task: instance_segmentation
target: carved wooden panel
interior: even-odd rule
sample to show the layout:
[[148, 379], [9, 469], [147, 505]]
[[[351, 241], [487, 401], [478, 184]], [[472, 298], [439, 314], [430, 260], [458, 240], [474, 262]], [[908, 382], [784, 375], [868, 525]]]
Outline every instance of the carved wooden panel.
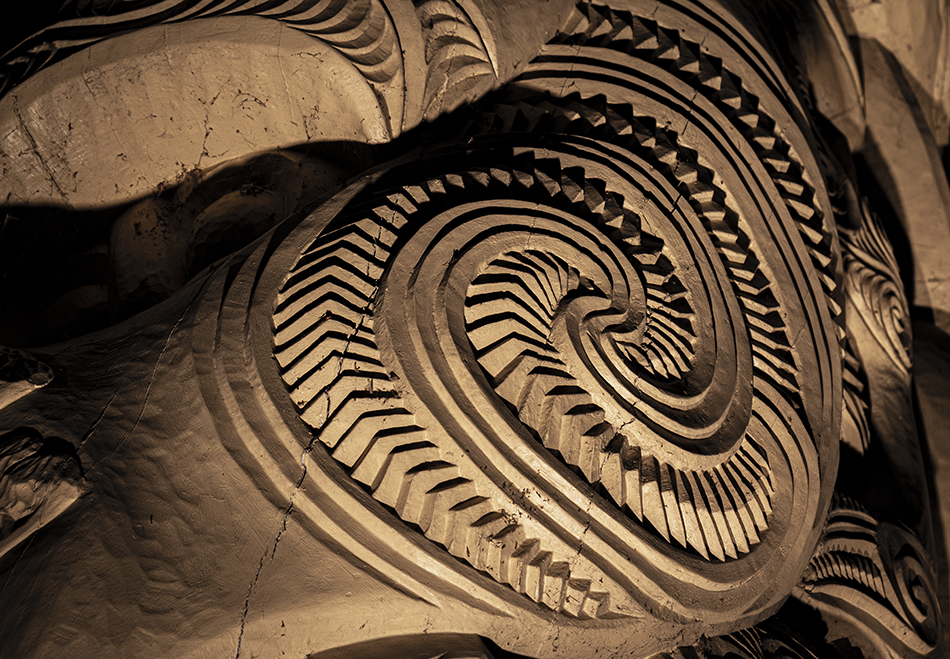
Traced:
[[[0, 580], [37, 597], [36, 611], [0, 591], [13, 614], [0, 622], [0, 637], [19, 653], [138, 656], [157, 638], [169, 656], [448, 657], [528, 656], [741, 657], [933, 657], [943, 648], [931, 513], [913, 403], [910, 316], [890, 225], [871, 209], [845, 137], [815, 102], [801, 40], [763, 19], [761, 6], [707, 1], [584, 0], [573, 7], [458, 0], [291, 0], [73, 3], [70, 16], [23, 42], [0, 65], [8, 203], [93, 203], [81, 177], [62, 188], [63, 171], [95, 177], [95, 140], [50, 140], [64, 116], [38, 119], [54, 103], [42, 80], [89, 88], [75, 107], [103, 99], [116, 53], [139, 37], [147, 51], [129, 64], [148, 78], [147, 60], [194, 44], [260, 61], [249, 80], [269, 90], [292, 58], [299, 66], [277, 97], [236, 99], [270, 110], [225, 119], [206, 80], [198, 85], [204, 120], [198, 162], [172, 181], [165, 161], [116, 191], [97, 249], [108, 263], [104, 299], [145, 311], [108, 329], [36, 351], [0, 353]], [[281, 134], [248, 142], [232, 159], [207, 151], [216, 129], [246, 126]], [[297, 126], [290, 100], [329, 104]], [[322, 151], [284, 150], [299, 131]], [[169, 138], [169, 152], [197, 146], [184, 132]], [[132, 120], [113, 129], [157, 141]]]

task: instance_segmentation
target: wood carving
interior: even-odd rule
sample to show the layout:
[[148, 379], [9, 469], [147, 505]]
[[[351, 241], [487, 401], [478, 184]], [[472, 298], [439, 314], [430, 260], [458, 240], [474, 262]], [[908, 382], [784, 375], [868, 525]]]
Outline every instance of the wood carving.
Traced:
[[802, 584], [795, 594], [796, 598], [812, 606], [833, 623], [829, 641], [844, 637], [853, 646], [861, 648], [865, 656], [886, 657], [932, 656], [940, 642], [936, 584], [924, 550], [918, 539], [905, 529], [879, 522], [862, 506], [838, 496], [829, 517], [820, 548], [804, 573]]
[[859, 354], [860, 373], [868, 385], [860, 385], [861, 392], [849, 396], [855, 409], [851, 414], [856, 426], [861, 428], [862, 444], [850, 443], [862, 454], [881, 450], [886, 457], [887, 469], [893, 472], [892, 479], [901, 484], [900, 492], [881, 497], [870, 492], [863, 495], [863, 500], [885, 510], [896, 506], [883, 498], [898, 498], [903, 523], [915, 525], [928, 516], [923, 460], [918, 441], [911, 397], [911, 340], [910, 313], [894, 254], [879, 221], [863, 202], [857, 215], [861, 218], [859, 228], [841, 230], [846, 276], [848, 319], [848, 333]]
[[[627, 108], [573, 98], [563, 112], [573, 114], [590, 152], [574, 156], [569, 130], [557, 150], [547, 130], [543, 151], [530, 134], [504, 130], [511, 146], [464, 153], [472, 169], [450, 171], [451, 156], [434, 168], [442, 174], [378, 193], [385, 199], [308, 246], [277, 296], [275, 353], [292, 398], [321, 443], [382, 501], [458, 555], [476, 557], [473, 564], [558, 610], [566, 596], [561, 586], [546, 596], [540, 586], [529, 588], [522, 573], [539, 552], [565, 583], [578, 576], [531, 531], [519, 532], [531, 516], [510, 494], [546, 489], [544, 481], [521, 481], [516, 472], [537, 471], [538, 457], [513, 468], [490, 462], [503, 481], [493, 487], [478, 476], [488, 465], [463, 466], [445, 461], [445, 454], [522, 455], [551, 449], [580, 480], [559, 476], [548, 488], [563, 495], [581, 484], [601, 487], [607, 499], [666, 540], [707, 560], [727, 561], [748, 554], [773, 525], [777, 537], [762, 549], [796, 547], [823, 505], [806, 490], [796, 493], [794, 474], [813, 472], [809, 479], [821, 479], [821, 463], [833, 463], [836, 440], [829, 430], [813, 438], [791, 405], [808, 399], [797, 381], [797, 364], [821, 359], [789, 344], [771, 281], [791, 275], [771, 268], [755, 247], [756, 226], [722, 203], [728, 194], [710, 185], [717, 175], [683, 153], [679, 163], [675, 136], [634, 118]], [[585, 512], [565, 553], [585, 545], [596, 524], [614, 527], [610, 506], [584, 504], [591, 494], [577, 494], [571, 507]], [[440, 419], [456, 419], [463, 412], [489, 441], [455, 447]], [[517, 561], [483, 558], [500, 533]], [[598, 142], [589, 133], [609, 116], [626, 128], [627, 141], [609, 124]], [[413, 484], [449, 500], [440, 506], [413, 492]], [[440, 507], [467, 511], [462, 520], [438, 520]], [[668, 169], [671, 179], [638, 180], [638, 172]], [[604, 168], [607, 156], [630, 163], [631, 170]], [[665, 147], [666, 163], [658, 159], [653, 144]], [[444, 357], [430, 366], [433, 350]], [[677, 186], [687, 194], [679, 207]], [[812, 552], [806, 539], [802, 559]]]
[[[754, 606], [774, 607], [811, 556], [833, 483], [840, 402], [833, 259], [819, 257], [834, 239], [805, 229], [824, 226], [811, 189], [784, 142], [771, 176], [751, 144], [757, 139], [776, 147], [753, 108], [744, 134], [719, 132], [734, 121], [716, 107], [721, 89], [711, 89], [709, 129], [674, 130], [690, 110], [675, 99], [646, 101], [645, 90], [671, 77], [662, 67], [650, 67], [663, 29], [628, 16], [627, 29], [653, 41], [637, 66], [641, 82], [613, 76], [597, 46], [570, 49], [593, 73], [583, 76], [559, 68], [559, 46], [549, 46], [529, 69], [514, 96], [487, 106], [481, 122], [492, 130], [465, 137], [466, 149], [390, 171], [314, 238], [307, 239], [276, 297], [273, 350], [289, 395], [314, 434], [305, 451], [325, 449], [376, 499], [457, 557], [546, 607], [579, 619], [701, 614], [708, 629], [734, 624]], [[801, 380], [802, 372], [824, 373], [825, 391]], [[659, 566], [672, 560], [687, 570], [680, 580]], [[774, 259], [777, 240], [799, 257]], [[781, 197], [774, 179], [783, 181], [797, 196]], [[766, 225], [761, 202], [776, 198]], [[750, 154], [737, 172], [734, 152]], [[598, 93], [583, 93], [592, 78]]]
[[[495, 26], [533, 14], [530, 6], [475, 2], [384, 0], [247, 0], [223, 4], [217, 0], [66, 4], [61, 20], [21, 42], [6, 55], [0, 68], [0, 105], [4, 113], [0, 157], [6, 172], [0, 190], [7, 203], [50, 203], [79, 208], [126, 202], [138, 198], [160, 184], [171, 185], [186, 175], [245, 155], [309, 144], [346, 140], [361, 143], [383, 143], [495, 88], [519, 72], [570, 10], [570, 2], [555, 0], [544, 14], [533, 17], [531, 25], [514, 35]], [[77, 97], [87, 116], [61, 116], [54, 108], [62, 95]], [[148, 130], [165, 136], [163, 150], [150, 149], [143, 134]], [[126, 58], [129, 49], [145, 51], [141, 59]], [[126, 113], [114, 113], [114, 103], [130, 105]], [[104, 184], [102, 163], [115, 180]], [[108, 139], [103, 139], [101, 125], [109, 125]]]
[[[82, 239], [55, 246], [54, 285], [31, 283], [27, 240], [18, 259], [0, 259], [2, 308], [37, 310], [32, 320], [0, 320], [0, 336], [29, 349], [0, 352], [0, 610], [0, 657], [458, 657], [809, 658], [938, 657], [944, 649], [933, 513], [913, 400], [911, 314], [892, 227], [861, 194], [872, 190], [852, 156], [865, 128], [863, 84], [843, 19], [827, 2], [808, 3], [794, 28], [767, 19], [796, 13], [787, 6], [701, 0], [508, 3], [486, 0], [78, 1], [0, 60], [0, 157], [7, 218], [40, 217], [53, 228], [88, 218]], [[839, 99], [828, 81], [836, 76], [849, 84]], [[817, 15], [822, 30], [799, 35]]]

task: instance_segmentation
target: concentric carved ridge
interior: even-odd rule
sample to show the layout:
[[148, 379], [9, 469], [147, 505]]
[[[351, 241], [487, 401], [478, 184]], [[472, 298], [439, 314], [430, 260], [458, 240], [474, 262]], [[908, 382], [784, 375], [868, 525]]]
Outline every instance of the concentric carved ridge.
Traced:
[[496, 83], [496, 74], [484, 42], [461, 6], [449, 0], [414, 0], [416, 11], [422, 25], [426, 43], [425, 60], [428, 66], [423, 107], [423, 115], [426, 120], [430, 120], [480, 96]]
[[528, 535], [514, 516], [499, 509], [470, 478], [465, 476], [407, 409], [384, 366], [373, 331], [373, 299], [397, 231], [405, 225], [406, 195], [400, 198], [401, 203], [373, 207], [371, 216], [328, 235], [302, 256], [279, 294], [275, 314], [275, 355], [294, 402], [320, 442], [327, 446], [333, 457], [348, 469], [350, 476], [367, 487], [380, 502], [394, 509], [402, 519], [418, 526], [428, 538], [444, 546], [451, 553], [552, 610], [582, 618], [597, 618], [609, 612], [609, 594], [596, 588], [590, 580], [572, 575], [570, 557], [546, 549], [546, 543]]
[[850, 294], [856, 296], [858, 301], [854, 306], [856, 312], [863, 316], [875, 339], [884, 350], [896, 369], [902, 373], [909, 373], [912, 366], [909, 305], [904, 291], [896, 258], [879, 219], [863, 202], [861, 226], [856, 229], [842, 228], [840, 232], [847, 281]]
[[174, 23], [206, 17], [228, 15], [254, 15], [281, 21], [292, 28], [322, 40], [337, 48], [373, 83], [382, 83], [392, 79], [401, 65], [397, 35], [385, 7], [379, 0], [280, 0], [273, 2], [262, 0], [247, 0], [233, 3], [223, 8], [214, 0], [165, 0], [145, 6], [135, 2], [110, 4], [102, 13], [78, 16], [58, 23], [23, 42], [7, 55], [0, 78], [0, 96], [38, 71], [90, 45], [132, 29], [139, 29], [151, 25]]
[[[686, 252], [677, 225], [640, 205], [635, 188], [623, 189], [587, 171], [599, 161], [592, 151], [579, 165], [573, 150], [594, 144], [595, 111], [578, 99], [567, 111], [551, 109], [543, 114], [558, 123], [583, 109], [585, 120], [558, 131], [560, 152], [525, 131], [500, 145], [491, 134], [472, 139], [464, 170], [388, 175], [370, 200], [348, 208], [302, 254], [277, 296], [274, 351], [292, 399], [329, 453], [378, 500], [460, 558], [547, 607], [579, 617], [623, 615], [624, 586], [598, 572], [603, 560], [587, 549], [586, 530], [574, 541], [544, 521], [548, 499], [522, 500], [535, 488], [494, 474], [501, 464], [479, 463], [482, 455], [528, 440], [525, 450], [557, 458], [572, 488], [592, 486], [604, 495], [587, 503], [590, 533], [607, 523], [658, 538], [668, 549], [711, 566], [752, 555], [772, 529], [779, 500], [778, 530], [788, 525], [788, 467], [774, 468], [780, 452], [808, 449], [803, 426], [776, 424], [774, 414], [802, 394], [794, 383], [774, 377], [756, 361], [751, 327], [764, 313], [739, 301], [746, 281], [767, 290], [770, 271], [760, 266], [738, 210], [731, 225], [715, 226], [708, 218], [727, 195], [709, 182], [716, 178], [667, 131], [646, 125], [621, 108], [626, 137], [607, 142], [650, 164], [652, 175], [671, 181], [678, 211], [703, 243], [704, 256]], [[681, 276], [688, 253], [707, 278], [722, 277], [721, 285]], [[694, 397], [702, 412], [677, 411], [683, 392]], [[435, 412], [456, 396], [468, 413]], [[708, 368], [738, 369], [746, 375], [716, 378]], [[462, 431], [454, 425], [467, 414], [480, 427]], [[502, 404], [496, 412], [480, 408], [482, 395]], [[628, 511], [627, 522], [612, 516], [611, 505]], [[759, 395], [762, 403], [735, 403]], [[424, 359], [447, 360], [432, 367]]]
[[[665, 539], [694, 549], [705, 558], [735, 558], [757, 543], [771, 513], [772, 473], [762, 452], [751, 439], [736, 452], [734, 459], [710, 472], [676, 469], [629, 441], [618, 428], [605, 420], [605, 414], [550, 345], [555, 314], [563, 301], [586, 283], [576, 269], [556, 255], [536, 250], [510, 252], [492, 262], [472, 283], [466, 301], [466, 327], [476, 355], [497, 392], [517, 410], [522, 423], [535, 430], [544, 446], [559, 453], [568, 464], [579, 469], [589, 483], [601, 483], [611, 498], [641, 522], [647, 521]], [[544, 181], [549, 195], [587, 206], [592, 212], [609, 206], [623, 210], [605, 218], [605, 230], [615, 230], [644, 275], [650, 314], [637, 343], [621, 343], [628, 356], [659, 380], [674, 380], [688, 372], [692, 356], [675, 352], [680, 345], [691, 351], [696, 338], [692, 332], [687, 291], [679, 284], [669, 260], [662, 256], [662, 240], [641, 230], [639, 218], [624, 206], [623, 198], [608, 191], [604, 182], [584, 178], [583, 171], [558, 171], [535, 169], [533, 178]], [[684, 307], [677, 312], [676, 301], [684, 301]], [[670, 328], [666, 334], [654, 328]]]
[[[794, 148], [782, 135], [774, 120], [759, 107], [759, 98], [744, 87], [741, 78], [727, 68], [722, 59], [704, 51], [701, 45], [684, 37], [680, 30], [665, 28], [654, 21], [600, 2], [579, 2], [558, 36], [552, 43], [614, 50], [647, 61], [668, 71], [692, 85], [697, 91], [716, 104], [746, 138], [764, 165], [797, 226], [817, 271], [832, 318], [839, 319], [842, 314], [837, 271], [835, 235], [817, 202], [815, 190]], [[843, 338], [843, 322], [838, 320], [838, 338]]]
[[[649, 159], [658, 170], [665, 171], [704, 223], [723, 262], [730, 271], [733, 290], [748, 314], [755, 369], [790, 392], [798, 391], [798, 367], [788, 349], [789, 341], [776, 314], [778, 304], [755, 256], [748, 251], [749, 239], [739, 222], [737, 212], [727, 204], [725, 192], [715, 184], [713, 171], [698, 162], [696, 152], [677, 144], [677, 135], [656, 126], [656, 122], [648, 117], [636, 116], [631, 105], [610, 104], [601, 96], [589, 98], [574, 93], [560, 99], [552, 97], [527, 99], [493, 105], [486, 111], [498, 119], [491, 128], [499, 133], [563, 133], [587, 137], [624, 147]], [[609, 226], [620, 232], [629, 231], [632, 235], [622, 238], [634, 247], [653, 297], [662, 297], [666, 313], [657, 307], [647, 321], [654, 323], [645, 333], [676, 333], [682, 341], [691, 342], [688, 315], [675, 310], [676, 300], [682, 300], [681, 286], [663, 270], [669, 260], [658, 251], [650, 258], [656, 262], [646, 263], [650, 242], [640, 245], [638, 231], [629, 220], [630, 210], [623, 210], [623, 198], [594, 188], [597, 182], [573, 181], [566, 172], [550, 180], [548, 190], [553, 195], [562, 194], [573, 202], [584, 199], [592, 212], [603, 213]], [[641, 353], [639, 360], [644, 364], [656, 362], [675, 369], [676, 357], [654, 352], [648, 356]], [[682, 357], [692, 349], [684, 346]], [[663, 280], [662, 291], [656, 287]]]
[[[470, 125], [443, 124], [455, 144], [431, 147], [416, 160], [384, 170], [317, 235], [297, 238], [304, 247], [276, 297], [275, 346], [282, 377], [301, 416], [343, 470], [338, 477], [358, 481], [389, 509], [465, 562], [549, 608], [587, 619], [567, 591], [595, 584], [600, 617], [736, 619], [785, 598], [812, 554], [831, 493], [842, 407], [837, 330], [831, 320], [836, 260], [817, 261], [796, 212], [818, 223], [817, 245], [838, 249], [817, 206], [818, 189], [789, 183], [790, 198], [775, 179], [805, 181], [809, 176], [792, 152], [808, 145], [800, 131], [784, 136], [731, 74], [723, 71], [714, 97], [689, 106], [691, 78], [674, 80], [670, 72], [585, 50], [583, 64], [609, 82], [568, 88], [576, 49], [554, 45], [545, 50], [511, 89], [477, 105]], [[763, 153], [778, 148], [787, 165], [771, 171]], [[718, 90], [736, 88], [736, 104], [728, 105]], [[352, 392], [326, 388], [345, 379]], [[348, 320], [326, 331], [338, 313]]]

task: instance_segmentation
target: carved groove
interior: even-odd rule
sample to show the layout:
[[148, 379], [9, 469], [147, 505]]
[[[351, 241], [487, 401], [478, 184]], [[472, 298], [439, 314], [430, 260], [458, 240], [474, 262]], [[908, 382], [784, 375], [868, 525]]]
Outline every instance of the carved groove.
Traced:
[[[583, 389], [549, 343], [554, 315], [563, 300], [580, 286], [580, 274], [556, 256], [530, 251], [510, 254], [493, 262], [472, 284], [466, 302], [466, 326], [476, 354], [499, 395], [513, 405], [525, 425], [536, 430], [543, 445], [580, 470], [589, 483], [602, 483], [612, 499], [642, 522], [647, 519], [663, 538], [694, 549], [704, 557], [734, 558], [759, 542], [758, 532], [767, 530], [767, 518], [771, 511], [771, 471], [752, 441], [734, 454], [734, 461], [713, 473], [675, 470], [633, 444], [606, 421], [604, 412]], [[642, 334], [642, 345], [628, 344], [637, 351], [634, 359], [654, 375], [665, 379], [677, 367], [671, 356], [667, 362], [663, 357], [674, 353], [662, 334], [651, 337], [648, 330]], [[689, 367], [679, 354], [683, 370], [674, 373], [681, 378]], [[526, 306], [524, 300], [538, 302], [537, 307]], [[669, 295], [658, 299], [668, 305], [671, 300]], [[696, 337], [688, 337], [690, 348]]]
[[496, 76], [489, 55], [481, 37], [462, 8], [450, 0], [414, 0], [417, 14], [422, 25], [425, 38], [425, 59], [428, 66], [423, 108], [424, 118], [430, 120], [480, 96], [496, 82]]
[[[818, 259], [798, 236], [811, 221], [815, 246], [834, 247], [803, 168], [775, 133], [750, 136], [761, 121], [738, 132], [705, 128], [676, 97], [651, 117], [657, 99], [640, 105], [647, 89], [610, 77], [610, 99], [585, 87], [565, 95], [568, 57], [553, 46], [528, 67], [521, 84], [476, 108], [477, 120], [452, 135], [456, 145], [434, 146], [420, 160], [385, 171], [304, 248], [276, 299], [275, 350], [287, 390], [318, 439], [349, 475], [398, 515], [457, 557], [545, 607], [577, 616], [721, 615], [731, 621], [788, 593], [812, 554], [832, 485], [842, 401], [835, 386], [838, 337], [823, 308], [835, 277], [820, 285], [822, 267], [833, 273], [838, 262]], [[736, 88], [735, 108], [715, 94], [708, 123], [740, 121], [737, 108], [774, 128], [753, 98], [724, 72], [717, 90]], [[784, 158], [781, 177], [759, 164], [774, 149]], [[732, 595], [725, 600], [715, 584], [727, 585]], [[659, 55], [674, 52], [657, 38]], [[821, 373], [818, 387], [803, 379]], [[361, 405], [340, 414], [351, 399]], [[595, 53], [583, 65], [598, 67]]]
[[[798, 229], [818, 274], [832, 318], [839, 319], [842, 313], [835, 273], [838, 267], [835, 256], [834, 233], [817, 202], [814, 187], [809, 181], [796, 151], [781, 135], [773, 119], [760, 109], [758, 97], [745, 89], [740, 78], [728, 70], [721, 59], [704, 52], [700, 45], [683, 37], [680, 31], [661, 27], [657, 22], [600, 3], [579, 2], [554, 43], [614, 50], [655, 64], [682, 79], [715, 104], [746, 138], [766, 168]], [[839, 320], [839, 339], [843, 337], [843, 328]]]
[[252, 15], [278, 20], [295, 29], [333, 45], [373, 83], [383, 83], [392, 79], [402, 65], [395, 29], [385, 8], [379, 0], [280, 0], [273, 2], [250, 0], [232, 3], [223, 9], [213, 0], [166, 0], [143, 7], [138, 3], [112, 3], [103, 13], [78, 17], [58, 23], [23, 42], [7, 55], [0, 71], [0, 96], [45, 67], [98, 42], [130, 30], [160, 24], [171, 24], [205, 17]]
[[[650, 159], [657, 168], [668, 173], [704, 223], [723, 262], [730, 271], [732, 288], [747, 312], [755, 369], [785, 390], [798, 392], [798, 368], [789, 350], [790, 344], [777, 315], [778, 304], [754, 254], [748, 251], [749, 239], [738, 223], [738, 215], [725, 204], [726, 194], [714, 184], [712, 171], [696, 162], [697, 154], [676, 145], [676, 135], [660, 129], [650, 117], [635, 117], [631, 107], [607, 103], [603, 97], [583, 98], [577, 93], [561, 99], [542, 99], [493, 106], [490, 111], [501, 121], [493, 128], [499, 132], [570, 133], [625, 147]], [[641, 364], [676, 364], [676, 357], [669, 354], [675, 344], [680, 359], [690, 354], [693, 339], [688, 314], [677, 308], [677, 303], [683, 301], [681, 286], [670, 274], [668, 257], [651, 247], [656, 238], [644, 237], [642, 245], [636, 220], [623, 208], [623, 196], [602, 195], [592, 187], [596, 182], [580, 186], [565, 172], [559, 179], [547, 179], [546, 186], [552, 197], [561, 194], [572, 201], [584, 200], [584, 195], [594, 192], [594, 197], [585, 201], [591, 211], [602, 213], [607, 223], [637, 258], [653, 299], [663, 304], [653, 304], [646, 335], [677, 335], [661, 342], [662, 349], [653, 348], [648, 355], [635, 345], [630, 346]]]
[[449, 552], [550, 609], [582, 618], [597, 618], [609, 610], [609, 595], [592, 587], [591, 580], [573, 578], [567, 560], [559, 560], [536, 538], [528, 537], [515, 518], [498, 509], [442, 452], [403, 404], [383, 364], [373, 330], [373, 299], [396, 232], [404, 226], [403, 207], [385, 205], [373, 208], [374, 215], [326, 236], [301, 257], [278, 297], [275, 313], [275, 356], [288, 389], [303, 418], [353, 478], [368, 487], [378, 501], [394, 509], [403, 520], [417, 525], [428, 538], [444, 546]]
[[862, 628], [877, 636], [899, 656], [926, 655], [933, 651], [938, 639], [939, 627], [939, 610], [933, 572], [925, 558], [919, 541], [908, 531], [877, 520], [870, 511], [849, 498], [837, 494], [828, 518], [822, 543], [803, 576], [804, 601], [829, 605], [847, 620], [859, 620]]
[[859, 229], [840, 229], [846, 275], [850, 293], [860, 300], [854, 307], [859, 314], [868, 316], [865, 321], [874, 334], [874, 338], [883, 349], [899, 372], [909, 373], [911, 368], [911, 346], [909, 305], [902, 284], [896, 258], [878, 218], [863, 205], [862, 211], [863, 220]]

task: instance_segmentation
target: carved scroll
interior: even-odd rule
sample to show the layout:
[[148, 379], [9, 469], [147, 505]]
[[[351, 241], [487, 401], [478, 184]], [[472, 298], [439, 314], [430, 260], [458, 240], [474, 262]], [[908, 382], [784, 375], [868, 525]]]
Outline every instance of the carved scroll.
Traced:
[[[926, 491], [924, 464], [911, 397], [911, 330], [910, 313], [893, 250], [881, 223], [864, 201], [855, 203], [854, 215], [860, 223], [856, 228], [840, 228], [845, 277], [848, 343], [844, 367], [845, 397], [844, 440], [864, 461], [853, 469], [873, 476], [852, 494], [868, 505], [906, 523], [924, 538], [929, 537], [929, 503]], [[890, 484], [889, 488], [880, 487], [881, 482]]]
[[930, 656], [942, 642], [936, 585], [932, 568], [918, 539], [906, 529], [878, 520], [865, 508], [850, 499], [838, 496], [829, 517], [819, 551], [809, 564], [795, 597], [818, 610], [829, 626], [828, 641], [844, 638], [852, 645], [861, 648], [866, 657], [915, 657]]
[[[522, 597], [522, 607], [542, 606], [581, 626], [600, 620], [623, 621], [643, 643], [645, 620], [701, 617], [704, 630], [729, 629], [780, 604], [812, 555], [834, 478], [841, 405], [834, 244], [825, 227], [825, 200], [804, 135], [765, 114], [747, 82], [709, 62], [714, 55], [693, 53], [701, 77], [684, 60], [694, 48], [685, 37], [664, 46], [671, 30], [620, 12], [613, 32], [630, 31], [648, 49], [619, 56], [595, 46], [549, 46], [512, 92], [481, 107], [478, 125], [490, 128], [461, 135], [467, 146], [431, 151], [425, 159], [387, 171], [325, 227], [308, 237], [303, 226], [288, 239], [300, 252], [274, 294], [273, 341], [275, 363], [299, 417], [313, 430], [305, 451], [327, 451], [342, 470], [336, 478], [352, 479], [389, 511], [440, 547]], [[684, 79], [708, 91], [709, 101], [699, 101]], [[656, 64], [675, 47], [673, 72]]]

